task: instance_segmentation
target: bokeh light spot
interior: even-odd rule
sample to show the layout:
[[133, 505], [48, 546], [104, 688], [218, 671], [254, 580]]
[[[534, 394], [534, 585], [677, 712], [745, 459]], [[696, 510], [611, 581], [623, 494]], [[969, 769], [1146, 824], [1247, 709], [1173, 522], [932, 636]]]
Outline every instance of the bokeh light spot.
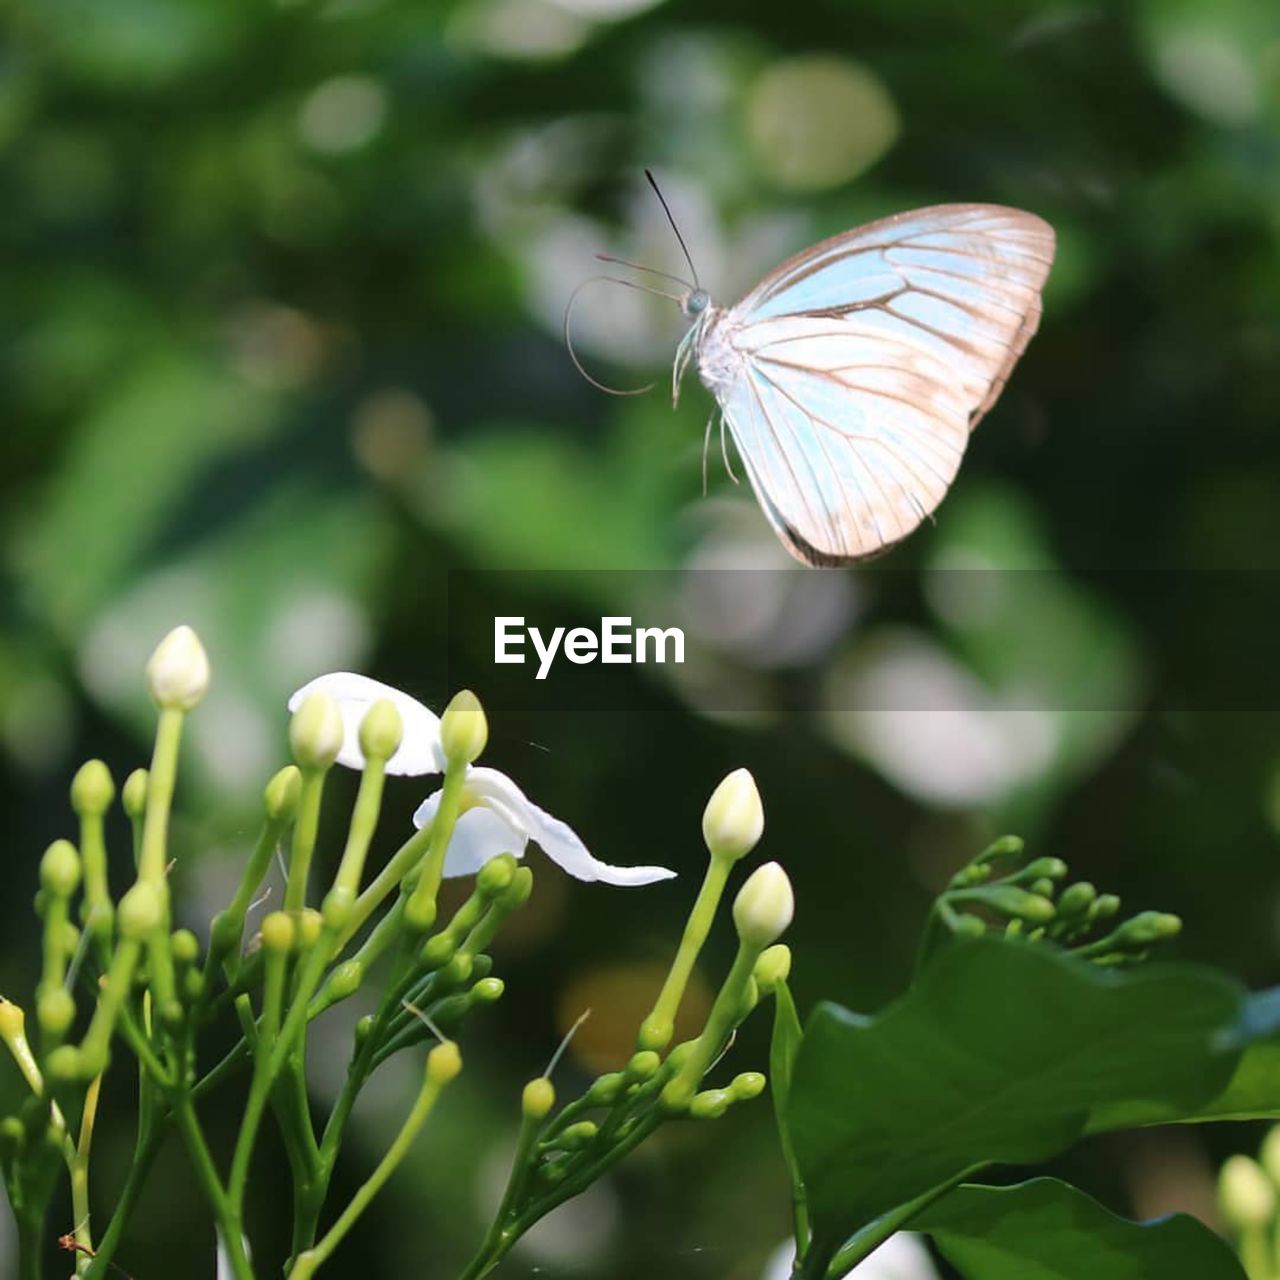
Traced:
[[344, 75], [327, 80], [315, 88], [304, 101], [299, 112], [298, 127], [301, 138], [311, 149], [324, 154], [343, 154], [358, 150], [369, 144], [379, 133], [385, 121], [388, 105], [386, 90], [376, 79], [361, 75]]
[[748, 133], [759, 165], [777, 185], [796, 191], [814, 191], [839, 186], [858, 176], [888, 151], [900, 133], [899, 115], [887, 87], [874, 72], [852, 61], [817, 55], [786, 59], [765, 70], [752, 89], [747, 110]]

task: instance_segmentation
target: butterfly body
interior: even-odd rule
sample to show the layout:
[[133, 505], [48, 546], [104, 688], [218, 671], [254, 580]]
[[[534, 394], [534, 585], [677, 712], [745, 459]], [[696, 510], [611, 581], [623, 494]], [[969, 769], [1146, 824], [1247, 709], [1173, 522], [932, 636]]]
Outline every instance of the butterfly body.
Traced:
[[789, 552], [810, 565], [838, 565], [876, 554], [910, 534], [939, 505], [959, 468], [970, 431], [994, 402], [1039, 322], [1040, 292], [1052, 259], [1054, 239], [1050, 226], [1032, 214], [990, 205], [945, 205], [894, 216], [822, 242], [779, 266], [733, 307], [719, 307], [699, 288], [685, 295], [680, 304], [692, 323], [677, 351], [672, 380], [676, 387], [691, 360], [717, 402], [762, 508]]

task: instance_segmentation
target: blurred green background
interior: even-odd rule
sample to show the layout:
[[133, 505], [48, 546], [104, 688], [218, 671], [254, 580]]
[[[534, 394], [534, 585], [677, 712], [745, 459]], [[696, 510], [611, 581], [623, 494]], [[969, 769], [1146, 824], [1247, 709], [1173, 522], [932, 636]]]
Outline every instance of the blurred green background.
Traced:
[[[0, 50], [0, 487], [0, 794], [6, 850], [0, 990], [26, 1003], [38, 963], [30, 904], [40, 850], [71, 829], [65, 787], [81, 759], [100, 754], [120, 779], [149, 752], [141, 666], [155, 639], [180, 620], [197, 625], [215, 661], [216, 688], [192, 723], [174, 848], [185, 922], [198, 928], [233, 882], [254, 830], [258, 787], [284, 757], [284, 697], [321, 670], [358, 668], [443, 705], [450, 570], [521, 571], [482, 578], [497, 611], [641, 609], [652, 577], [564, 570], [664, 569], [675, 591], [689, 567], [786, 568], [755, 504], [713, 465], [710, 496], [700, 496], [706, 394], [691, 381], [675, 414], [661, 388], [681, 326], [671, 305], [605, 287], [584, 293], [575, 332], [593, 372], [624, 387], [658, 379], [651, 396], [610, 400], [573, 371], [558, 332], [566, 297], [606, 250], [679, 271], [678, 250], [640, 173], [655, 168], [709, 289], [727, 303], [791, 251], [870, 218], [935, 201], [996, 200], [1042, 213], [1061, 237], [1042, 326], [935, 520], [886, 560], [895, 591], [872, 572], [746, 574], [724, 600], [686, 599], [693, 654], [685, 669], [615, 669], [586, 704], [496, 707], [489, 756], [612, 862], [662, 861], [684, 872], [676, 883], [630, 892], [566, 881], [541, 862], [530, 912], [498, 955], [509, 993], [466, 1037], [468, 1070], [437, 1125], [327, 1270], [337, 1275], [448, 1277], [476, 1238], [515, 1130], [517, 1092], [585, 1005], [596, 1010], [562, 1071], [564, 1087], [621, 1053], [666, 961], [702, 865], [697, 823], [706, 793], [731, 766], [755, 771], [768, 809], [764, 854], [785, 861], [798, 888], [795, 983], [802, 1006], [825, 994], [871, 1009], [902, 987], [931, 886], [1008, 824], [1130, 903], [1184, 914], [1180, 955], [1222, 963], [1255, 984], [1280, 980], [1280, 707], [1265, 679], [1276, 653], [1272, 582], [1280, 536], [1280, 13], [1269, 0], [1149, 0], [1145, 3], [639, 0], [328, 0], [234, 5], [215, 0], [10, 0]], [[504, 1268], [509, 1276], [755, 1280], [787, 1230], [786, 1193], [764, 1105], [664, 1135], [620, 1173], [546, 1224]], [[1258, 1137], [1239, 1129], [1095, 1140], [1061, 1165], [1120, 1209], [1211, 1213], [1213, 1161]], [[213, 1240], [176, 1143], [161, 1161], [121, 1262], [133, 1278], [212, 1275]], [[377, 1158], [412, 1098], [416, 1065], [371, 1089], [338, 1182], [350, 1191]], [[108, 1207], [131, 1145], [129, 1072], [113, 1079], [94, 1157], [99, 1206]], [[264, 1145], [251, 1229], [266, 1260], [285, 1248], [287, 1181], [279, 1150]], [[322, 1105], [342, 1073], [348, 1016], [319, 1026], [313, 1090]], [[425, 787], [394, 786], [379, 847], [393, 849]], [[733, 949], [724, 923], [703, 958], [703, 987], [715, 984]], [[734, 1047], [734, 1068], [764, 1065], [760, 1024]], [[1024, 570], [971, 590], [958, 569]], [[352, 778], [331, 792], [331, 855]], [[236, 1119], [231, 1096], [207, 1120], [221, 1137]], [[0, 1064], [0, 1100], [18, 1097], [17, 1073]], [[1244, 671], [1228, 699], [1215, 677]]]

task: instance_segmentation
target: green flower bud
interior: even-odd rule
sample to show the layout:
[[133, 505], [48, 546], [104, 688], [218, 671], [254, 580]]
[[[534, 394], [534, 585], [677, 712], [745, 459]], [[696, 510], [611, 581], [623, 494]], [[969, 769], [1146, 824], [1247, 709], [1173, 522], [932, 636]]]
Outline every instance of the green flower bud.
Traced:
[[360, 748], [366, 757], [386, 762], [400, 746], [403, 734], [403, 724], [399, 711], [389, 699], [377, 699], [361, 719], [358, 734]]
[[983, 937], [987, 931], [984, 922], [976, 916], [965, 914], [961, 914], [955, 921], [952, 927], [952, 931], [955, 937], [962, 939], [975, 939]]
[[334, 1002], [348, 998], [359, 988], [363, 981], [364, 973], [363, 961], [353, 958], [335, 967], [326, 984], [330, 996]]
[[24, 1030], [25, 1018], [24, 1012], [20, 1006], [0, 996], [0, 1039], [14, 1052], [13, 1046], [24, 1040], [25, 1036]]
[[518, 868], [518, 862], [511, 853], [503, 853], [487, 861], [477, 874], [475, 885], [477, 893], [485, 899], [493, 899], [499, 897], [508, 889]]
[[108, 768], [101, 760], [93, 759], [82, 765], [73, 778], [70, 794], [72, 808], [79, 816], [100, 816], [108, 809], [114, 797], [114, 785]]
[[688, 1105], [688, 1114], [695, 1119], [716, 1119], [723, 1116], [734, 1099], [729, 1091], [722, 1089], [712, 1089], [696, 1093]]
[[441, 745], [448, 767], [456, 769], [470, 764], [481, 755], [487, 743], [488, 731], [487, 719], [477, 696], [469, 690], [462, 690], [453, 697], [443, 713], [440, 728]]
[[279, 770], [270, 781], [264, 791], [264, 805], [267, 817], [273, 822], [284, 823], [292, 820], [296, 814], [300, 798], [301, 788], [301, 773], [295, 765], [288, 765]]
[[81, 870], [79, 856], [74, 846], [67, 840], [56, 840], [48, 847], [41, 861], [40, 878], [42, 887], [47, 894], [60, 898], [69, 898], [79, 885]]
[[457, 946], [448, 932], [437, 934], [428, 939], [421, 949], [420, 960], [424, 967], [434, 970], [440, 969], [452, 959]]
[[143, 941], [160, 926], [164, 918], [165, 905], [160, 890], [150, 882], [141, 881], [136, 883], [128, 890], [119, 903], [117, 914], [118, 927], [122, 936], [133, 941]]
[[1055, 917], [1056, 909], [1052, 901], [1044, 896], [1010, 885], [996, 885], [980, 891], [982, 900], [998, 912], [1034, 925], [1046, 924]]
[[585, 1096], [587, 1102], [591, 1105], [610, 1106], [619, 1098], [627, 1083], [626, 1077], [620, 1072], [611, 1072], [599, 1077], [592, 1083]]
[[1068, 921], [1084, 917], [1097, 898], [1096, 888], [1090, 883], [1082, 881], [1067, 886], [1058, 897], [1057, 914], [1059, 920]]
[[149, 691], [154, 702], [163, 709], [189, 711], [199, 704], [207, 691], [210, 680], [210, 668], [207, 655], [195, 631], [190, 626], [182, 625], [169, 632], [155, 649], [147, 665], [146, 672]]
[[738, 894], [733, 905], [733, 918], [740, 938], [744, 944], [762, 949], [774, 943], [790, 924], [794, 913], [794, 895], [789, 879], [779, 863], [771, 862], [758, 868], [747, 880]]
[[775, 944], [764, 951], [757, 960], [752, 975], [761, 992], [771, 992], [781, 983], [785, 982], [789, 976], [792, 960], [790, 948], [784, 944]]
[[598, 1133], [598, 1126], [594, 1121], [584, 1120], [567, 1126], [555, 1139], [555, 1145], [563, 1150], [576, 1151], [581, 1150], [590, 1145], [595, 1139]]
[[659, 1104], [664, 1112], [669, 1115], [680, 1115], [688, 1111], [696, 1090], [692, 1084], [677, 1077], [666, 1084], [659, 1096]]
[[264, 916], [260, 928], [260, 933], [263, 947], [266, 951], [277, 954], [286, 954], [293, 949], [297, 939], [298, 929], [292, 916], [284, 911], [274, 911]]
[[1117, 941], [1123, 946], [1138, 948], [1142, 948], [1175, 936], [1181, 931], [1182, 923], [1178, 916], [1154, 911], [1146, 911], [1125, 922], [1118, 931]]
[[332, 765], [343, 745], [345, 732], [341, 713], [337, 703], [329, 694], [315, 691], [307, 697], [292, 716], [289, 729], [290, 744], [296, 763], [304, 769], [325, 770]]
[[1025, 848], [1025, 844], [1022, 838], [1014, 835], [1005, 835], [992, 842], [978, 857], [974, 862], [981, 864], [1005, 858], [1014, 857], [1021, 854]]
[[140, 820], [145, 812], [149, 781], [149, 772], [144, 768], [138, 768], [129, 774], [122, 789], [122, 805], [127, 815], [133, 820]]
[[98, 1055], [92, 1059], [73, 1045], [62, 1045], [52, 1051], [46, 1059], [47, 1072], [51, 1079], [66, 1083], [84, 1079], [91, 1079], [106, 1069], [106, 1054]]
[[766, 1076], [759, 1072], [743, 1072], [734, 1077], [729, 1086], [729, 1090], [736, 1101], [749, 1101], [759, 1096], [765, 1089], [767, 1082]]
[[1051, 879], [1045, 878], [1034, 880], [1029, 886], [1030, 891], [1036, 895], [1051, 899], [1055, 889], [1055, 884]]
[[199, 942], [194, 933], [186, 929], [180, 929], [171, 934], [170, 947], [173, 958], [176, 964], [186, 966], [193, 965], [199, 960], [200, 950]]
[[312, 908], [303, 908], [296, 917], [296, 938], [295, 945], [302, 950], [308, 950], [316, 944], [320, 937], [323, 929], [323, 918], [320, 912]]
[[638, 1083], [650, 1079], [658, 1070], [661, 1065], [661, 1058], [657, 1052], [650, 1050], [644, 1050], [634, 1054], [627, 1064], [624, 1070], [625, 1079], [630, 1083]]
[[1034, 860], [1025, 867], [1020, 874], [1023, 879], [1038, 880], [1043, 878], [1055, 881], [1065, 878], [1069, 871], [1068, 865], [1061, 859], [1054, 857], [1042, 857]]
[[347, 885], [335, 885], [326, 895], [322, 903], [322, 915], [325, 926], [334, 933], [340, 932], [350, 917], [355, 901], [355, 892]]
[[1103, 921], [1112, 918], [1117, 915], [1121, 907], [1121, 899], [1115, 894], [1104, 894], [1097, 897], [1088, 911], [1088, 919], [1091, 923]]
[[505, 984], [502, 979], [495, 977], [486, 977], [474, 983], [470, 992], [471, 999], [477, 1004], [493, 1004], [501, 998], [505, 990]]
[[555, 1091], [551, 1081], [545, 1077], [538, 1077], [528, 1082], [524, 1087], [522, 1095], [522, 1112], [525, 1118], [534, 1122], [541, 1122], [550, 1113], [555, 1103]]
[[182, 994], [188, 1002], [194, 1002], [199, 999], [205, 988], [204, 976], [200, 969], [192, 967], [187, 969], [182, 976], [181, 985]]
[[650, 1015], [641, 1024], [637, 1038], [637, 1046], [643, 1050], [660, 1050], [668, 1044], [674, 1032], [674, 1025], [671, 1019]]
[[75, 1002], [70, 992], [60, 985], [40, 991], [37, 997], [37, 1016], [42, 1032], [49, 1036], [60, 1037], [66, 1034], [74, 1019], [76, 1011]]
[[500, 902], [505, 911], [512, 912], [525, 904], [531, 895], [533, 886], [533, 871], [526, 866], [519, 866], [514, 873], [510, 886], [501, 897]]
[[668, 1055], [665, 1065], [669, 1073], [678, 1072], [694, 1049], [697, 1042], [692, 1040], [683, 1042], [674, 1047]]
[[747, 769], [741, 767], [725, 777], [712, 794], [704, 810], [702, 826], [706, 847], [712, 857], [736, 861], [754, 848], [763, 834], [764, 818], [762, 802], [753, 777]]
[[443, 984], [449, 987], [460, 987], [470, 981], [473, 967], [473, 959], [468, 953], [460, 952], [453, 956], [440, 972], [439, 979]]
[[359, 1019], [355, 1027], [355, 1040], [357, 1047], [362, 1045], [374, 1028], [376, 1020], [373, 1014], [366, 1014]]
[[426, 1077], [432, 1083], [438, 1086], [444, 1086], [454, 1079], [461, 1070], [462, 1060], [458, 1046], [452, 1041], [445, 1041], [435, 1046], [428, 1055], [426, 1065]]
[[0, 1153], [9, 1158], [14, 1158], [24, 1145], [26, 1133], [21, 1120], [18, 1116], [6, 1116], [0, 1122]]
[[573, 1159], [570, 1155], [560, 1154], [551, 1157], [538, 1167], [537, 1174], [540, 1179], [553, 1186], [563, 1181], [569, 1171]]
[[1246, 1230], [1264, 1227], [1270, 1223], [1276, 1210], [1276, 1189], [1257, 1162], [1246, 1155], [1232, 1155], [1223, 1165], [1219, 1177], [1219, 1199], [1223, 1215], [1236, 1230]]

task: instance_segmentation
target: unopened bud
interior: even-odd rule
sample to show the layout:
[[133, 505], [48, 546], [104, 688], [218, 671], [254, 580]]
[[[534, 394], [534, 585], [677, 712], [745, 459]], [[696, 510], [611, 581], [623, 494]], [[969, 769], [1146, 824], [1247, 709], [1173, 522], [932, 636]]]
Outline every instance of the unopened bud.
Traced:
[[265, 916], [261, 922], [260, 931], [263, 948], [269, 953], [286, 954], [293, 948], [296, 940], [297, 928], [293, 917], [285, 911], [273, 911]]
[[394, 703], [387, 699], [378, 699], [373, 703], [360, 722], [358, 734], [360, 749], [366, 757], [386, 761], [393, 755], [400, 745], [403, 734], [403, 724], [401, 716]]
[[756, 961], [752, 974], [761, 992], [771, 992], [778, 984], [786, 981], [790, 974], [792, 955], [789, 947], [784, 944], [776, 944], [767, 948]]
[[1097, 897], [1096, 889], [1091, 883], [1082, 881], [1067, 886], [1059, 896], [1057, 907], [1058, 919], [1068, 921], [1083, 917], [1087, 913]]
[[657, 1071], [662, 1063], [658, 1052], [647, 1050], [635, 1053], [627, 1064], [624, 1073], [628, 1082], [642, 1082], [651, 1078]]
[[136, 882], [125, 894], [118, 905], [117, 916], [118, 927], [123, 937], [135, 941], [143, 941], [160, 925], [164, 917], [164, 904], [160, 891], [149, 881]]
[[794, 912], [794, 894], [787, 874], [778, 862], [770, 862], [758, 868], [747, 880], [738, 894], [733, 906], [733, 918], [740, 938], [745, 945], [762, 949], [774, 943], [790, 925]]
[[723, 1116], [734, 1099], [729, 1091], [722, 1089], [713, 1089], [697, 1093], [691, 1100], [688, 1107], [688, 1114], [695, 1119], [715, 1119]]
[[487, 744], [488, 728], [486, 715], [476, 695], [465, 688], [454, 696], [446, 708], [441, 719], [440, 732], [442, 750], [449, 767], [456, 769], [470, 764], [479, 757]]
[[149, 781], [149, 772], [144, 768], [138, 768], [130, 773], [122, 789], [122, 805], [127, 815], [133, 820], [140, 820], [145, 812]]
[[1276, 1210], [1276, 1189], [1257, 1162], [1247, 1156], [1238, 1154], [1230, 1157], [1223, 1165], [1219, 1177], [1219, 1201], [1225, 1218], [1237, 1229], [1262, 1228], [1269, 1224]]
[[108, 809], [114, 797], [115, 788], [108, 768], [101, 760], [93, 759], [83, 764], [73, 778], [70, 794], [72, 809], [81, 816], [100, 816]]
[[71, 994], [65, 987], [58, 985], [40, 992], [37, 998], [36, 1013], [42, 1032], [48, 1036], [60, 1037], [68, 1031], [74, 1019], [76, 1010], [74, 999]]
[[264, 793], [264, 805], [267, 817], [273, 822], [285, 823], [293, 819], [297, 811], [301, 790], [301, 773], [295, 765], [288, 765], [278, 771], [266, 786]]
[[438, 1086], [444, 1086], [454, 1079], [461, 1070], [462, 1060], [460, 1052], [454, 1041], [444, 1041], [434, 1047], [428, 1055], [426, 1065], [426, 1076], [429, 1081]]
[[567, 1126], [555, 1139], [555, 1145], [566, 1150], [580, 1150], [591, 1144], [595, 1139], [598, 1133], [598, 1126], [594, 1121], [584, 1120]]
[[153, 652], [146, 669], [149, 691], [154, 702], [163, 709], [189, 711], [203, 699], [210, 683], [210, 666], [205, 650], [194, 630], [183, 624], [169, 632]]
[[713, 858], [737, 861], [756, 846], [763, 834], [764, 818], [762, 802], [753, 777], [747, 769], [740, 768], [727, 775], [714, 790], [704, 810], [702, 826], [705, 844]]
[[528, 1082], [523, 1089], [522, 1098], [522, 1112], [525, 1118], [534, 1122], [540, 1122], [549, 1114], [555, 1103], [555, 1090], [551, 1081], [545, 1077], [538, 1077]]
[[306, 697], [291, 718], [289, 730], [290, 745], [297, 764], [305, 769], [321, 770], [329, 768], [334, 762], [343, 745], [345, 732], [341, 713], [336, 700], [326, 693], [317, 691]]
[[737, 1074], [728, 1086], [735, 1100], [746, 1101], [758, 1097], [765, 1089], [767, 1082], [766, 1078], [762, 1073], [753, 1071]]
[[475, 884], [476, 892], [482, 897], [489, 899], [496, 898], [507, 890], [512, 883], [518, 864], [513, 855], [509, 853], [503, 853], [487, 861], [481, 868], [477, 875]]
[[67, 840], [57, 840], [50, 845], [43, 856], [40, 867], [41, 886], [47, 894], [61, 898], [69, 898], [79, 885], [81, 870], [79, 856], [74, 846]]

